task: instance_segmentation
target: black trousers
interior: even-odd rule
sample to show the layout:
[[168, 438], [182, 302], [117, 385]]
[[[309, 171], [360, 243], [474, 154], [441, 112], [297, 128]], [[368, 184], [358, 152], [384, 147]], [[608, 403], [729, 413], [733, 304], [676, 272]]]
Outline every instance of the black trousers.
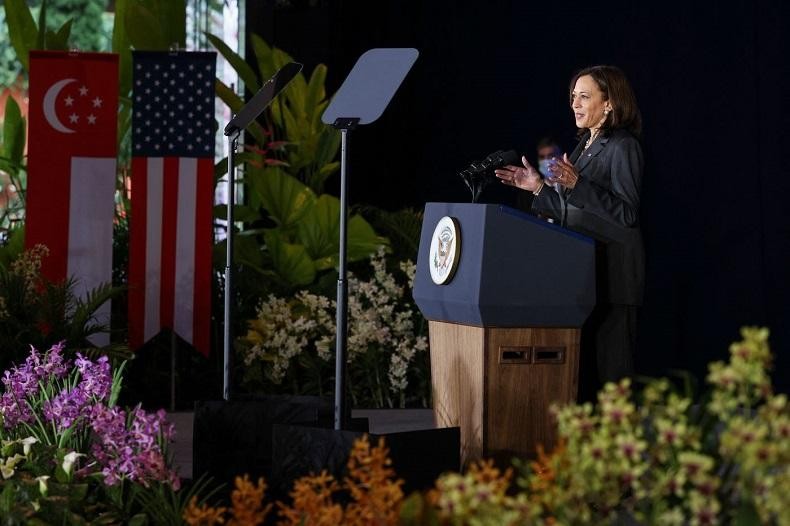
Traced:
[[638, 307], [634, 305], [612, 304], [597, 305], [582, 329], [579, 380], [579, 402], [594, 401], [598, 391], [607, 382], [615, 382], [625, 377], [633, 377], [635, 372], [634, 359], [636, 340]]

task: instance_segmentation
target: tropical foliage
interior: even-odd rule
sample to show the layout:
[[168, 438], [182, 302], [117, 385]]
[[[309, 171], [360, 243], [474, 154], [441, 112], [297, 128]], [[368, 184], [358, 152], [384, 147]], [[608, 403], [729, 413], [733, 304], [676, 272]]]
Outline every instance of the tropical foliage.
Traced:
[[[78, 297], [75, 292], [75, 280], [69, 279], [62, 283], [54, 283], [40, 276], [41, 262], [48, 254], [46, 247], [39, 245], [27, 251], [21, 251], [21, 236], [14, 238], [13, 243], [0, 250], [0, 366], [7, 367], [24, 359], [32, 345], [39, 348], [46, 348], [59, 342], [67, 342], [71, 349], [94, 354], [98, 352], [89, 339], [92, 335], [110, 330], [105, 323], [97, 319], [97, 312], [104, 303], [119, 296], [121, 290], [108, 284], [89, 291], [85, 297]], [[128, 350], [122, 346], [113, 346], [103, 350], [115, 359], [128, 356]], [[20, 254], [16, 257], [9, 254], [19, 248]]]
[[[254, 122], [247, 128], [248, 140], [238, 158], [242, 173], [241, 181], [246, 202], [236, 207], [233, 215], [241, 223], [235, 238], [235, 259], [255, 275], [239, 277], [244, 282], [259, 282], [263, 279], [269, 291], [287, 293], [316, 281], [322, 274], [331, 273], [338, 263], [340, 204], [336, 197], [323, 193], [325, 179], [338, 170], [337, 156], [340, 138], [337, 131], [321, 122], [320, 117], [328, 103], [325, 87], [326, 66], [319, 64], [308, 79], [300, 72], [263, 115], [263, 122]], [[283, 51], [269, 45], [256, 35], [250, 35], [258, 72], [216, 36], [208, 35], [209, 40], [234, 68], [248, 89], [253, 93], [281, 67], [295, 60]], [[362, 216], [353, 213], [348, 222], [348, 258], [351, 262], [365, 259], [385, 242]], [[245, 101], [217, 79], [217, 95], [236, 113]], [[217, 216], [224, 217], [223, 209], [218, 207]]]
[[5, 103], [2, 127], [2, 135], [0, 135], [0, 241], [8, 241], [12, 231], [20, 226], [24, 218], [24, 193], [26, 186], [24, 153], [26, 137], [26, 120], [21, 114], [19, 105], [13, 96], [8, 96]]
[[[428, 406], [430, 397], [426, 329], [423, 319], [415, 309], [409, 294], [415, 271], [414, 264], [408, 260], [401, 263], [395, 277], [387, 267], [384, 249], [370, 259], [371, 269], [369, 279], [349, 276], [348, 385], [353, 404], [357, 407], [385, 407]], [[248, 332], [241, 345], [239, 354], [244, 364], [244, 382], [248, 389], [270, 392], [288, 392], [296, 394], [330, 394], [333, 386], [335, 337], [335, 301], [323, 295], [302, 290], [287, 298], [270, 295], [259, 307], [257, 317], [249, 322]]]
[[[601, 524], [692, 525], [716, 524], [749, 525], [767, 524], [790, 525], [786, 496], [790, 490], [790, 408], [786, 395], [773, 393], [769, 377], [771, 361], [767, 329], [743, 328], [741, 341], [731, 344], [729, 361], [710, 364], [707, 379], [710, 390], [696, 400], [674, 388], [668, 379], [652, 380], [640, 393], [633, 390], [629, 379], [607, 385], [599, 394], [597, 403], [555, 407], [561, 443], [549, 454], [540, 449], [534, 462], [517, 461], [516, 468], [502, 469], [485, 460], [473, 462], [466, 473], [449, 473], [439, 477], [433, 490], [403, 498], [382, 444], [372, 450], [365, 440], [357, 442], [349, 460], [349, 477], [344, 481], [345, 495], [335, 479], [324, 473], [298, 480], [291, 495], [293, 504], [278, 504], [280, 524], [500, 525]], [[196, 508], [191, 506], [184, 518], [191, 524], [219, 524], [224, 512], [212, 516], [205, 505], [197, 522]], [[364, 513], [356, 513], [359, 501], [369, 506]], [[367, 466], [364, 478], [357, 475], [358, 466]]]

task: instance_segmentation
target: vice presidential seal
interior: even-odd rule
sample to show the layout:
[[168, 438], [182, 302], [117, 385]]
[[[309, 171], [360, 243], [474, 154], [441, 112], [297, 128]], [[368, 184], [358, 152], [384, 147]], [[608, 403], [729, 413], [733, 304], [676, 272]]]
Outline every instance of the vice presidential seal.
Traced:
[[430, 272], [433, 282], [440, 285], [448, 283], [452, 278], [458, 265], [459, 260], [461, 239], [460, 230], [460, 226], [457, 220], [448, 216], [444, 216], [438, 221], [433, 234], [431, 242], [429, 263], [430, 267]]

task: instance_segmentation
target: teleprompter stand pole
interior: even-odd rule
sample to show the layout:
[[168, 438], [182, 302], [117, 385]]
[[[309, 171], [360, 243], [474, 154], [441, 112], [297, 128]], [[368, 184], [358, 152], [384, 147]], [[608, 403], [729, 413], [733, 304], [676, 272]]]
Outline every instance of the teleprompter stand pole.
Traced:
[[233, 284], [233, 229], [234, 217], [236, 168], [235, 156], [241, 131], [251, 124], [271, 102], [302, 69], [302, 64], [293, 62], [287, 64], [277, 71], [273, 77], [267, 81], [250, 100], [230, 121], [224, 129], [224, 133], [228, 138], [227, 226], [226, 241], [226, 251], [224, 313], [223, 358], [223, 399], [227, 401], [231, 395], [231, 366], [233, 342], [232, 322], [233, 316], [234, 289]]
[[347, 200], [349, 135], [358, 125], [372, 123], [380, 117], [418, 56], [417, 50], [410, 48], [375, 48], [367, 51], [361, 56], [322, 115], [322, 121], [341, 131], [341, 179], [339, 255], [336, 324], [336, 360], [334, 429], [338, 431], [346, 429], [349, 422], [350, 412], [347, 406], [346, 387], [348, 295], [347, 272], [347, 235], [348, 205]]
[[226, 263], [224, 277], [225, 284], [224, 291], [224, 322], [223, 345], [223, 399], [227, 401], [230, 397], [230, 376], [232, 355], [231, 351], [233, 334], [231, 325], [234, 293], [232, 265], [233, 261], [234, 239], [233, 232], [235, 197], [235, 157], [240, 131], [236, 130], [228, 136], [228, 163], [227, 208]]
[[347, 406], [346, 388], [347, 341], [348, 327], [348, 293], [347, 270], [347, 233], [348, 211], [347, 191], [348, 187], [348, 164], [349, 140], [350, 132], [359, 124], [359, 118], [338, 118], [332, 125], [341, 131], [341, 163], [339, 257], [337, 291], [336, 336], [335, 403], [334, 426], [335, 430], [347, 429], [349, 420], [350, 412]]

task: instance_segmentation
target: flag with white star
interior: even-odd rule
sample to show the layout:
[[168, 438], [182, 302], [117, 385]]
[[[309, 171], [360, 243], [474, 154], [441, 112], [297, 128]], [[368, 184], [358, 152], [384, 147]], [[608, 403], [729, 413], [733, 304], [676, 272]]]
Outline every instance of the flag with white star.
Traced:
[[[86, 53], [47, 51], [30, 51], [29, 103], [28, 180], [26, 199], [25, 243], [28, 248], [40, 244], [48, 247], [49, 255], [42, 261], [41, 274], [56, 283], [69, 278], [75, 279], [75, 294], [83, 297], [92, 289], [112, 281], [112, 243], [117, 155], [118, 77], [118, 55], [107, 53]], [[100, 307], [97, 317], [101, 322], [109, 324], [110, 304]], [[105, 333], [92, 339], [95, 345], [109, 344], [109, 335]]]
[[214, 90], [216, 54], [199, 52], [182, 53], [158, 52], [135, 52], [133, 74], [133, 155], [148, 157], [214, 157]]
[[131, 348], [138, 348], [166, 327], [204, 354], [209, 352], [212, 267], [211, 263], [214, 181], [214, 90], [216, 54], [205, 52], [158, 52], [141, 51], [133, 53], [133, 78], [132, 155], [129, 291], [129, 338]]

